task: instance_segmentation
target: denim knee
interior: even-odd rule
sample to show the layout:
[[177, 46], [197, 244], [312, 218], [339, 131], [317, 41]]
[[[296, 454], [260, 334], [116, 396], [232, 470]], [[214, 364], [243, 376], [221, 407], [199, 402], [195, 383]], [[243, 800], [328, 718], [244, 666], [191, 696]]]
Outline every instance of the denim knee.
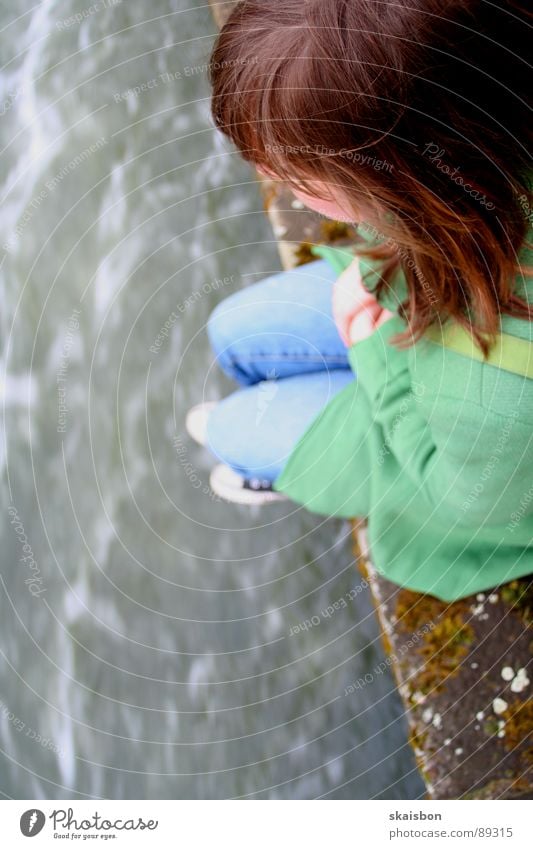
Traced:
[[261, 380], [332, 368], [349, 368], [346, 349], [337, 331], [331, 312], [331, 292], [335, 275], [323, 260], [302, 267], [276, 273], [231, 295], [218, 304], [211, 314], [207, 327], [208, 336], [219, 365], [231, 377], [244, 386], [253, 384]]
[[239, 303], [241, 292], [237, 292], [227, 297], [216, 306], [211, 313], [207, 323], [207, 333], [211, 348], [219, 365], [225, 373], [242, 384], [246, 385], [252, 383], [253, 379], [240, 365], [233, 349], [233, 344], [249, 332], [249, 328], [244, 328], [239, 320], [239, 312], [237, 308]]
[[253, 456], [253, 442], [245, 432], [248, 423], [249, 413], [246, 406], [247, 395], [241, 394], [247, 390], [239, 390], [220, 401], [209, 414], [207, 425], [207, 446], [213, 455], [220, 461], [231, 468], [239, 474], [246, 475], [248, 471], [243, 462], [244, 456], [247, 452]]
[[[219, 402], [209, 414], [207, 425], [207, 447], [216, 458], [239, 474], [246, 478], [255, 477], [273, 481], [281, 473], [287, 453], [283, 439], [284, 421], [278, 422], [273, 433], [268, 421], [261, 420], [261, 405], [262, 397], [268, 389], [268, 382], [261, 382], [253, 386], [249, 386], [239, 389]], [[293, 446], [290, 438], [289, 447]]]

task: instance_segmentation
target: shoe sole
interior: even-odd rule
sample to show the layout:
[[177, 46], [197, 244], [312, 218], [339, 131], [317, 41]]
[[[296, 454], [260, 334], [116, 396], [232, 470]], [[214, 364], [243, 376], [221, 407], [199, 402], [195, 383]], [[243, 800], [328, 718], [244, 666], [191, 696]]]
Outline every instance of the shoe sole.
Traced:
[[215, 494], [227, 502], [250, 506], [253, 505], [262, 505], [271, 503], [280, 502], [288, 500], [286, 496], [281, 493], [270, 491], [256, 491], [239, 486], [239, 482], [244, 479], [228, 467], [221, 464], [214, 467], [211, 473], [209, 482], [212, 490]]
[[185, 421], [185, 427], [190, 437], [199, 445], [203, 447], [207, 447], [206, 432], [205, 428], [201, 437], [199, 431], [195, 424], [200, 410], [207, 411], [207, 414], [216, 406], [217, 402], [203, 402], [192, 407], [187, 413]]

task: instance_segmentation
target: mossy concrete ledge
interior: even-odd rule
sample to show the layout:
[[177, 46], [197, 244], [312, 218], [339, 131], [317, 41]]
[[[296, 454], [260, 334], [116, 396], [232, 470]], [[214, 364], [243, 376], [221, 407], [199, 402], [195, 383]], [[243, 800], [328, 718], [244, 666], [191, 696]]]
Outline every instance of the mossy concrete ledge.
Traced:
[[[525, 578], [450, 604], [397, 586], [382, 577], [373, 565], [367, 547], [364, 519], [354, 522], [354, 544], [358, 567], [369, 584], [380, 625], [385, 652], [404, 704], [410, 730], [410, 740], [430, 799], [533, 799], [533, 697], [528, 672], [533, 650], [533, 579]], [[347, 243], [356, 237], [352, 227], [327, 221], [306, 209], [288, 191], [269, 181], [261, 179], [265, 207], [277, 239], [283, 266], [287, 269], [314, 259], [309, 249], [313, 243]], [[216, 24], [221, 27], [235, 2], [210, 0]]]

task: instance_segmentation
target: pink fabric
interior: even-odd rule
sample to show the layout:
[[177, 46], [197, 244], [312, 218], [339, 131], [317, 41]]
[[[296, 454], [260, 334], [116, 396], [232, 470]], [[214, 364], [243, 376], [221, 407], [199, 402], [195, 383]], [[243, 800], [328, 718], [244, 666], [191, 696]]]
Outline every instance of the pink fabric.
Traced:
[[384, 322], [393, 316], [392, 312], [380, 306], [374, 297], [363, 285], [359, 267], [359, 261], [357, 258], [336, 280], [333, 287], [332, 310], [334, 319], [340, 335], [345, 345], [349, 347], [370, 335]]

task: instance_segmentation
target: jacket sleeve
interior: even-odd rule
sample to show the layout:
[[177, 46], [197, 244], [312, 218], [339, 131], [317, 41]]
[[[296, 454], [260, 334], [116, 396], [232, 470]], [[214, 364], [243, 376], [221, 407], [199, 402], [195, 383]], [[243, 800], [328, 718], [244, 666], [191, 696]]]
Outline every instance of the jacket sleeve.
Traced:
[[[512, 410], [505, 418], [478, 403], [446, 392], [446, 369], [457, 369], [457, 353], [446, 351], [444, 371], [435, 378], [436, 386], [427, 386], [413, 382], [409, 364], [413, 356], [413, 349], [400, 349], [389, 344], [388, 339], [405, 326], [398, 316], [387, 322], [369, 338], [350, 349], [350, 358], [354, 370], [370, 396], [374, 420], [381, 428], [384, 452], [393, 454], [403, 473], [409, 477], [429, 507], [451, 522], [473, 527], [506, 525], [523, 497], [533, 461], [532, 429], [530, 424], [519, 421]], [[491, 368], [476, 362], [478, 368]]]

